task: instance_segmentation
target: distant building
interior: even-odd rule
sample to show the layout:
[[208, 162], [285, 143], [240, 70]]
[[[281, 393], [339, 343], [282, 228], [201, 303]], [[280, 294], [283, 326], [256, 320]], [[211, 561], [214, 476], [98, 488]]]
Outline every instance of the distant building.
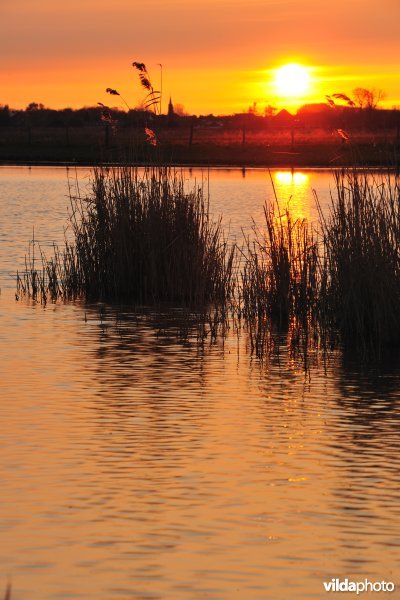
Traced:
[[293, 125], [294, 119], [293, 115], [289, 113], [286, 109], [282, 109], [280, 112], [273, 117], [273, 121], [275, 126], [287, 127]]
[[171, 97], [170, 97], [168, 105], [167, 118], [167, 124], [170, 126], [175, 126], [177, 123], [177, 116], [174, 110], [174, 108]]
[[172, 119], [175, 115], [174, 109], [171, 97], [170, 96], [168, 107], [168, 114], [167, 112], [168, 117]]

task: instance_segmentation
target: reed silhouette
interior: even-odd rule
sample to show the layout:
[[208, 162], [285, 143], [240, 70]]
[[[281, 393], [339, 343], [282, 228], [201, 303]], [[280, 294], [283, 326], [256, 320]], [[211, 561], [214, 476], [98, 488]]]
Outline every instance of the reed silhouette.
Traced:
[[332, 326], [337, 327], [346, 346], [355, 346], [363, 350], [380, 352], [384, 346], [400, 345], [400, 314], [398, 310], [400, 299], [400, 183], [399, 176], [392, 172], [382, 177], [369, 171], [347, 169], [335, 174], [336, 192], [332, 200], [329, 214], [326, 218], [319, 212], [327, 258], [327, 282], [326, 297], [327, 311], [331, 314]]
[[79, 298], [155, 306], [163, 302], [175, 306], [215, 306], [225, 318], [227, 311], [244, 322], [250, 336], [252, 350], [262, 356], [275, 332], [287, 334], [290, 344], [305, 351], [313, 345], [328, 347], [335, 341], [359, 354], [380, 356], [386, 348], [400, 347], [400, 177], [396, 172], [381, 176], [367, 170], [345, 169], [335, 173], [335, 187], [327, 215], [319, 208], [319, 223], [313, 224], [293, 217], [288, 209], [281, 210], [277, 196], [272, 204], [264, 206], [264, 223], [247, 238], [242, 249], [227, 242], [220, 219], [215, 221], [210, 217], [208, 201], [201, 187], [187, 191], [181, 174], [168, 167], [153, 167], [140, 170], [136, 167], [126, 166], [119, 168], [99, 168], [94, 171], [92, 191], [87, 197], [71, 195], [73, 239], [49, 258], [37, 252], [37, 243], [33, 240], [26, 261], [25, 272], [17, 277], [17, 297], [28, 295], [43, 302]]
[[235, 260], [235, 247], [229, 247], [223, 235], [220, 219], [213, 222], [210, 216], [208, 201], [201, 186], [187, 191], [181, 173], [167, 167], [152, 167], [141, 170], [131, 165], [119, 168], [99, 168], [94, 170], [91, 194], [86, 197], [71, 194], [71, 214], [70, 223], [73, 233], [73, 242], [66, 241], [64, 249], [55, 248], [53, 256], [48, 258], [41, 252], [38, 270], [34, 239], [27, 260], [25, 273], [18, 277], [18, 295], [26, 293], [45, 302], [61, 298], [66, 300], [81, 297], [87, 300], [127, 301], [139, 304], [155, 304], [161, 302], [170, 302], [180, 305], [198, 305], [206, 303], [225, 304], [232, 295], [234, 287], [233, 271]]

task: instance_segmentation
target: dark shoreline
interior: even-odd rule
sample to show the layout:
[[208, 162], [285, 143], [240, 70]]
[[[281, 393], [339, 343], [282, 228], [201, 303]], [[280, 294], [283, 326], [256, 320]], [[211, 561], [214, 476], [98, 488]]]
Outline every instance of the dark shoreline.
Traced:
[[263, 146], [252, 144], [246, 146], [236, 145], [225, 146], [213, 144], [188, 146], [182, 145], [165, 145], [155, 148], [144, 146], [136, 147], [134, 151], [127, 146], [117, 146], [106, 148], [99, 146], [82, 144], [71, 146], [38, 144], [32, 145], [0, 145], [0, 165], [43, 166], [73, 166], [92, 167], [98, 165], [110, 165], [133, 164], [144, 166], [157, 164], [186, 167], [259, 168], [321, 168], [350, 167], [395, 168], [398, 164], [399, 149], [396, 144], [375, 144], [371, 143], [359, 144], [313, 144], [309, 143], [292, 147], [285, 145]]
[[[277, 165], [271, 164], [204, 164], [168, 163], [168, 165], [159, 163], [159, 166], [169, 166], [173, 168], [206, 169], [236, 170], [239, 169], [245, 170], [272, 169], [297, 170], [302, 169], [308, 171], [333, 171], [344, 168], [363, 168], [375, 171], [387, 170], [392, 171], [396, 171], [398, 167], [388, 164], [375, 164], [369, 165], [364, 163], [359, 165], [352, 164], [330, 165], [323, 165], [303, 164], [298, 166], [291, 164], [281, 164]], [[25, 167], [29, 168], [33, 167], [66, 168], [87, 168], [89, 169], [102, 166], [107, 167], [122, 167], [128, 163], [118, 162], [100, 162], [96, 163], [82, 162], [72, 162], [62, 161], [58, 162], [44, 161], [0, 161], [0, 167]], [[142, 163], [136, 162], [135, 165], [141, 167], [151, 166], [151, 163]]]

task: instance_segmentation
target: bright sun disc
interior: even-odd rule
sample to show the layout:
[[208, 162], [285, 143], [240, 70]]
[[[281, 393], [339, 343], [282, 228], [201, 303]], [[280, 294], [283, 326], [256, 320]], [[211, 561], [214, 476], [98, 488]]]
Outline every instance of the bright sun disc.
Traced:
[[280, 96], [285, 97], [299, 97], [305, 94], [309, 87], [310, 78], [308, 69], [300, 65], [292, 63], [283, 66], [276, 71], [275, 78], [275, 86]]

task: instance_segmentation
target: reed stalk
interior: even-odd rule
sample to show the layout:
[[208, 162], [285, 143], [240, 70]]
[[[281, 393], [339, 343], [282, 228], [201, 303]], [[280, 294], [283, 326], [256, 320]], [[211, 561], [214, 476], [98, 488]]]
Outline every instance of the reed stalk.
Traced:
[[294, 219], [289, 210], [280, 210], [278, 199], [264, 207], [264, 221], [261, 227], [253, 227], [254, 239], [246, 238], [238, 274], [238, 251], [225, 240], [220, 219], [214, 222], [210, 216], [208, 200], [201, 187], [186, 191], [182, 175], [167, 167], [149, 167], [143, 170], [129, 166], [117, 168], [99, 168], [94, 171], [91, 192], [87, 197], [71, 196], [71, 214], [72, 242], [67, 242], [61, 250], [55, 247], [51, 259], [35, 250], [37, 243], [33, 237], [24, 273], [17, 278], [17, 295], [28, 295], [43, 301], [81, 298], [91, 301], [123, 302], [152, 306], [162, 303], [183, 307], [214, 305], [218, 321], [226, 318], [228, 307], [235, 306], [236, 315], [246, 323], [253, 351], [261, 355], [271, 343], [275, 332], [286, 334], [290, 344], [307, 349], [310, 344], [329, 344], [334, 337], [349, 349], [377, 355], [384, 349], [400, 345], [400, 177], [394, 174], [380, 177], [371, 172], [347, 169], [335, 174], [335, 188], [328, 213], [320, 212], [319, 224], [313, 225], [302, 219]]
[[400, 179], [395, 173], [380, 176], [367, 170], [362, 171], [347, 169], [335, 174], [336, 192], [332, 199], [329, 213], [326, 218], [320, 212], [328, 265], [325, 305], [331, 321], [331, 327], [337, 328], [344, 344], [350, 347], [356, 347], [364, 352], [380, 352], [384, 347], [400, 345]]
[[28, 257], [25, 274], [18, 277], [18, 294], [27, 293], [33, 297], [48, 300], [83, 298], [92, 301], [131, 302], [137, 304], [153, 304], [167, 302], [182, 306], [200, 305], [206, 303], [225, 305], [234, 292], [235, 247], [229, 246], [223, 235], [221, 219], [214, 221], [210, 218], [209, 203], [201, 186], [187, 192], [182, 174], [168, 167], [149, 167], [141, 169], [130, 165], [116, 168], [98, 168], [93, 171], [92, 192], [86, 197], [71, 195], [71, 209], [70, 224], [73, 234], [72, 244], [67, 242], [62, 250], [54, 248], [53, 256], [48, 260], [41, 252], [41, 270], [37, 269], [32, 259]]
[[264, 207], [264, 221], [262, 229], [253, 227], [255, 235], [253, 241], [246, 239], [246, 249], [242, 275], [242, 291], [243, 315], [249, 327], [252, 348], [262, 352], [273, 331], [290, 331], [291, 338], [306, 341], [311, 329], [316, 325], [319, 299], [320, 273], [320, 259], [318, 247], [318, 239], [312, 227], [303, 219], [294, 219], [288, 210], [280, 211], [278, 201]]

